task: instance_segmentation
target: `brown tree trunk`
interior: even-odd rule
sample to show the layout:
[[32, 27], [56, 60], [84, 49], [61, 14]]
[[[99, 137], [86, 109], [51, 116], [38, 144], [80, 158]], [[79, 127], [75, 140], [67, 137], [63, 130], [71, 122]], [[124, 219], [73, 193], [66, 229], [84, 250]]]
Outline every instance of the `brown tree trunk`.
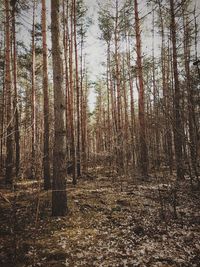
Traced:
[[77, 147], [76, 152], [77, 158], [76, 156], [77, 168], [77, 177], [80, 177], [81, 175], [81, 159], [80, 154], [81, 156], [80, 145], [80, 93], [79, 78], [78, 59], [77, 40], [77, 33], [76, 26], [77, 22], [76, 11], [77, 13], [76, 6], [76, 0], [73, 0], [74, 2], [73, 8], [74, 12], [74, 39], [75, 57], [75, 67], [76, 75], [75, 73], [76, 79], [76, 93], [77, 99], [76, 103], [77, 111]]
[[139, 165], [141, 173], [144, 177], [148, 175], [148, 151], [146, 141], [146, 131], [145, 118], [144, 97], [144, 91], [143, 76], [142, 59], [141, 44], [140, 23], [138, 12], [138, 1], [134, 0], [135, 8], [135, 22], [136, 42], [137, 63], [138, 74], [139, 84], [139, 123], [140, 153], [140, 160], [139, 158], [140, 163]]
[[35, 14], [36, 4], [36, 0], [33, 0], [33, 12], [32, 31], [32, 86], [31, 105], [31, 117], [32, 135], [32, 149], [31, 154], [32, 158], [31, 163], [32, 164], [31, 169], [31, 173], [32, 179], [35, 178], [36, 172], [36, 167], [35, 156], [36, 150], [36, 100], [35, 81]]
[[159, 0], [158, 5], [159, 3], [159, 13], [161, 24], [160, 22], [161, 32], [161, 39], [162, 37], [161, 43], [162, 41], [161, 48], [161, 61], [162, 79], [162, 83], [163, 103], [164, 128], [165, 133], [163, 137], [163, 150], [167, 164], [168, 164], [170, 171], [171, 175], [172, 173], [173, 161], [172, 140], [172, 135], [170, 117], [170, 110], [169, 101], [170, 95], [168, 82], [169, 78], [169, 71], [170, 71], [168, 66], [169, 64], [169, 54], [168, 57], [168, 62], [167, 59], [167, 51], [170, 52], [165, 43], [164, 23], [162, 10], [161, 1], [162, 0]]
[[123, 163], [123, 159], [122, 140], [122, 116], [121, 112], [122, 107], [121, 98], [121, 92], [120, 69], [120, 65], [119, 50], [118, 52], [119, 46], [119, 4], [118, 0], [116, 0], [115, 6], [116, 4], [115, 18], [115, 22], [114, 39], [115, 55], [114, 53], [115, 61], [115, 74], [116, 84], [116, 88], [117, 102], [116, 100], [117, 106], [117, 154], [117, 168], [119, 173], [121, 173], [123, 168], [124, 168]]
[[69, 93], [70, 89], [69, 82], [69, 40], [69, 23], [68, 25], [69, 17], [69, 1], [67, 0], [65, 4], [65, 0], [63, 0], [63, 39], [64, 49], [65, 69], [65, 79], [66, 97], [65, 96], [66, 104], [66, 136], [67, 140], [66, 144], [67, 154], [67, 160], [71, 159], [70, 158], [70, 141], [71, 139], [70, 134], [71, 136], [70, 129], [70, 97]]
[[50, 173], [50, 169], [49, 148], [49, 102], [48, 81], [48, 66], [47, 55], [47, 51], [46, 22], [46, 0], [42, 0], [42, 34], [43, 54], [43, 93], [44, 101], [43, 99], [44, 107], [43, 113], [44, 117], [44, 133], [43, 140], [44, 144], [43, 159], [43, 169], [44, 185], [44, 189], [47, 190], [51, 188]]
[[[4, 161], [3, 155], [4, 139], [4, 135], [5, 119], [5, 88], [5, 62], [3, 65], [3, 73], [2, 90], [2, 97], [1, 102], [2, 100], [1, 107], [1, 126], [0, 143], [0, 170], [1, 175], [3, 173]], [[4, 55], [5, 53], [6, 52], [4, 48]], [[5, 49], [5, 44], [4, 47]]]
[[182, 156], [183, 158], [182, 152], [183, 142], [182, 131], [182, 127], [180, 109], [180, 96], [181, 98], [180, 91], [180, 87], [178, 73], [177, 53], [176, 38], [177, 38], [176, 33], [176, 24], [175, 17], [174, 4], [174, 0], [170, 0], [171, 28], [172, 40], [173, 60], [173, 65], [174, 85], [174, 125], [174, 137], [175, 153], [176, 161], [177, 179], [181, 179], [184, 175], [183, 168]]
[[12, 119], [12, 102], [11, 81], [11, 70], [10, 66], [11, 62], [11, 55], [10, 51], [11, 47], [10, 38], [10, 15], [9, 11], [10, 7], [9, 5], [9, 1], [5, 0], [5, 8], [6, 26], [5, 30], [6, 40], [5, 47], [6, 51], [5, 58], [5, 83], [6, 101], [7, 123], [6, 128], [7, 126], [6, 137], [6, 170], [5, 177], [6, 183], [11, 184], [12, 184], [13, 180], [12, 174], [13, 170], [13, 135], [12, 130], [13, 132]]
[[67, 212], [67, 205], [66, 182], [66, 164], [65, 160], [66, 144], [66, 138], [65, 115], [65, 98], [63, 84], [63, 72], [62, 55], [62, 51], [60, 41], [60, 0], [51, 0], [51, 20], [52, 42], [52, 48], [53, 70], [54, 101], [54, 138], [53, 161], [53, 175], [52, 198], [52, 216], [64, 216]]
[[70, 118], [71, 136], [71, 150], [72, 162], [73, 182], [74, 186], [77, 182], [76, 167], [76, 155], [75, 138], [74, 119], [74, 90], [73, 71], [73, 37], [74, 31], [73, 33], [73, 28], [74, 22], [73, 24], [74, 11], [73, 6], [74, 2], [72, 0], [71, 12], [70, 16], [71, 20], [70, 22], [71, 24], [70, 31], [70, 35], [69, 54], [69, 67], [70, 85], [70, 101], [69, 99], [70, 105]]
[[14, 123], [15, 135], [15, 173], [16, 177], [18, 176], [20, 164], [20, 139], [19, 122], [19, 118], [18, 99], [17, 80], [17, 56], [16, 37], [16, 26], [15, 28], [16, 20], [16, 1], [14, 0], [15, 1], [11, 1], [12, 7], [12, 27], [13, 47], [13, 74], [14, 94], [13, 105], [15, 121]]

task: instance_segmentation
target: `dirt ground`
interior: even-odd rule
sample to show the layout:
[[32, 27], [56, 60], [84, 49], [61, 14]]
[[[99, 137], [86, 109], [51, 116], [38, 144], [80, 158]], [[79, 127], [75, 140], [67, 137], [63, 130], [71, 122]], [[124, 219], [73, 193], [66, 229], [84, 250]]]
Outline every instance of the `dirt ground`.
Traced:
[[166, 179], [152, 177], [146, 181], [142, 181], [136, 177], [115, 177], [99, 169], [94, 175], [80, 179], [76, 188], [68, 181], [68, 203], [69, 211], [67, 217], [57, 218], [51, 217], [51, 193], [40, 190], [37, 182], [23, 181], [18, 183], [13, 193], [1, 185], [0, 210], [0, 267], [7, 267], [11, 266], [18, 267], [38, 266], [45, 267], [77, 266], [84, 267], [96, 266], [109, 267], [130, 267], [134, 266], [143, 267], [173, 267], [200, 266], [200, 198], [199, 191], [192, 191], [187, 180], [180, 183], [176, 193], [173, 187], [173, 181], [166, 181]]

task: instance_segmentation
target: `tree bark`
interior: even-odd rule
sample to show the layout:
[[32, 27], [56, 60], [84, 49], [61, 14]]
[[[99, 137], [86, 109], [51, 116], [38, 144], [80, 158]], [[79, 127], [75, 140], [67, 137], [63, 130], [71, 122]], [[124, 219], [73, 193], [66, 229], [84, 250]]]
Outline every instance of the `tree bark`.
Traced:
[[177, 179], [179, 179], [183, 178], [184, 174], [183, 172], [182, 151], [183, 144], [181, 116], [180, 109], [180, 96], [181, 98], [180, 90], [180, 86], [178, 72], [177, 51], [176, 40], [177, 36], [176, 31], [176, 24], [175, 17], [174, 4], [174, 0], [170, 0], [171, 28], [172, 41], [173, 59], [173, 66], [174, 86], [174, 125], [174, 137], [175, 153], [176, 161]]
[[10, 24], [9, 20], [10, 16], [9, 11], [9, 1], [5, 0], [6, 24], [6, 44], [5, 49], [6, 47], [5, 72], [5, 88], [7, 101], [6, 102], [7, 121], [6, 142], [6, 172], [5, 176], [7, 185], [8, 184], [12, 184], [13, 180], [13, 176], [12, 178], [13, 172], [13, 135], [12, 130], [13, 132], [12, 117], [12, 107], [11, 76], [11, 70], [10, 66], [11, 62], [10, 63], [11, 59], [10, 47], [11, 49], [10, 40]]
[[19, 118], [18, 99], [17, 80], [17, 55], [16, 36], [16, 1], [14, 0], [15, 1], [11, 1], [12, 9], [12, 35], [13, 55], [13, 77], [14, 93], [13, 106], [15, 121], [14, 120], [15, 138], [15, 173], [16, 177], [18, 176], [20, 164], [20, 139], [19, 122]]
[[60, 41], [60, 0], [51, 0], [51, 21], [52, 43], [52, 49], [53, 71], [54, 102], [54, 138], [53, 161], [53, 175], [52, 198], [52, 216], [62, 216], [66, 215], [67, 211], [67, 204], [66, 181], [66, 164], [65, 160], [66, 140], [65, 114], [65, 98], [63, 84], [63, 74], [62, 51]]
[[36, 146], [36, 101], [35, 82], [35, 14], [36, 4], [36, 0], [33, 0], [33, 12], [32, 31], [32, 83], [31, 108], [31, 123], [32, 129], [32, 151], [31, 155], [32, 157], [31, 164], [32, 162], [31, 171], [31, 175], [32, 179], [35, 178], [36, 172], [36, 164], [35, 160]]
[[43, 140], [44, 144], [43, 159], [43, 169], [44, 185], [44, 189], [47, 190], [51, 188], [50, 171], [49, 147], [49, 102], [48, 81], [48, 70], [47, 51], [47, 47], [46, 26], [46, 0], [42, 0], [42, 35], [43, 55], [43, 93], [44, 97], [43, 102], [44, 108], [43, 112], [44, 120], [44, 131]]
[[140, 157], [139, 161], [140, 161], [139, 165], [141, 173], [144, 177], [148, 175], [148, 151], [146, 141], [146, 131], [145, 118], [144, 97], [144, 92], [143, 75], [142, 60], [141, 43], [140, 24], [138, 12], [138, 1], [134, 0], [135, 8], [135, 23], [136, 43], [137, 63], [138, 76], [139, 82], [139, 129], [140, 149]]
[[77, 102], [76, 100], [77, 112], [77, 147], [76, 152], [77, 158], [76, 156], [77, 166], [77, 177], [80, 177], [81, 175], [81, 163], [80, 138], [80, 93], [79, 78], [78, 59], [77, 39], [77, 32], [76, 27], [77, 21], [76, 12], [76, 0], [72, 0], [74, 1], [73, 9], [74, 13], [74, 39], [75, 57], [75, 62], [76, 88], [76, 96]]

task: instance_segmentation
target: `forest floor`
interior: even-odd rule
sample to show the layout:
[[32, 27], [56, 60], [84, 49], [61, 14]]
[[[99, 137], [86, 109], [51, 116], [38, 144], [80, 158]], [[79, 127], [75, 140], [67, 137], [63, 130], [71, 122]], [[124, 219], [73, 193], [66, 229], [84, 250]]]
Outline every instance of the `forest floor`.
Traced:
[[68, 183], [68, 202], [69, 212], [66, 217], [58, 218], [51, 217], [51, 193], [37, 190], [37, 183], [23, 181], [18, 183], [14, 193], [1, 186], [0, 209], [0, 267], [7, 267], [11, 266], [18, 267], [36, 266], [47, 267], [77, 266], [84, 267], [100, 266], [105, 267], [115, 267], [119, 266], [126, 267], [145, 267], [200, 266], [200, 196], [199, 191], [191, 191], [188, 180], [180, 183], [176, 193], [171, 185], [174, 181], [164, 181], [160, 178], [150, 178], [146, 182], [139, 179], [130, 177], [114, 177], [100, 168], [90, 179], [82, 178], [75, 187]]

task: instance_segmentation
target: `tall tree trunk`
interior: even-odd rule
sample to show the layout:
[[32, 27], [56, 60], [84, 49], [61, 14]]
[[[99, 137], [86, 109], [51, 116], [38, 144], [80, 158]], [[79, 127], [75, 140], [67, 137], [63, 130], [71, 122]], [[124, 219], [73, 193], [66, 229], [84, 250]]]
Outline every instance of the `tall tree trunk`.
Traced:
[[50, 169], [49, 148], [49, 102], [48, 81], [48, 66], [47, 55], [47, 51], [46, 22], [46, 0], [42, 0], [42, 35], [43, 55], [43, 87], [44, 107], [43, 111], [44, 121], [44, 131], [43, 140], [44, 144], [43, 159], [43, 169], [44, 185], [44, 189], [47, 190], [51, 188], [50, 173]]
[[36, 100], [35, 81], [35, 14], [36, 4], [36, 0], [33, 0], [33, 12], [32, 31], [32, 79], [31, 106], [31, 114], [32, 132], [32, 155], [31, 153], [32, 158], [31, 163], [32, 163], [31, 170], [31, 174], [32, 178], [35, 178], [36, 172], [36, 164], [35, 160], [36, 146]]
[[139, 158], [140, 163], [139, 165], [142, 176], [147, 176], [148, 174], [148, 151], [146, 141], [146, 132], [145, 117], [144, 96], [144, 91], [143, 76], [142, 59], [141, 44], [140, 23], [138, 12], [138, 1], [134, 0], [135, 8], [135, 22], [136, 42], [137, 63], [138, 74], [139, 84], [139, 128], [140, 148], [140, 160]]
[[128, 75], [129, 83], [130, 99], [131, 123], [131, 131], [130, 129], [131, 134], [132, 152], [132, 166], [134, 170], [135, 166], [135, 159], [136, 161], [135, 152], [135, 139], [134, 141], [135, 135], [136, 126], [135, 121], [135, 114], [134, 101], [133, 84], [133, 79], [131, 71], [131, 63], [130, 46], [130, 39], [127, 33], [126, 40], [126, 49], [127, 57]]
[[114, 53], [115, 61], [115, 74], [116, 84], [116, 88], [117, 102], [116, 100], [117, 106], [117, 168], [119, 173], [121, 173], [123, 168], [124, 168], [123, 163], [123, 159], [122, 140], [122, 111], [121, 94], [121, 90], [120, 71], [120, 67], [119, 48], [119, 1], [117, 0], [116, 1], [115, 6], [116, 4], [115, 19], [115, 24], [114, 37], [114, 41], [115, 55]]
[[70, 98], [69, 94], [70, 89], [69, 82], [69, 60], [68, 62], [69, 56], [69, 27], [68, 23], [69, 19], [69, 1], [62, 0], [63, 2], [63, 39], [64, 49], [65, 69], [65, 79], [66, 97], [65, 96], [66, 104], [66, 136], [67, 140], [66, 144], [67, 154], [67, 160], [71, 159], [70, 158], [70, 139], [71, 141], [70, 132]]
[[194, 94], [191, 85], [190, 62], [190, 55], [191, 37], [191, 33], [188, 26], [188, 16], [186, 15], [187, 9], [186, 12], [183, 5], [182, 10], [183, 21], [184, 35], [184, 58], [185, 68], [186, 80], [187, 96], [188, 116], [189, 131], [190, 147], [190, 151], [192, 167], [195, 175], [198, 180], [197, 158], [197, 138], [196, 123], [196, 119], [194, 107], [195, 106], [194, 99]]
[[74, 119], [74, 90], [73, 71], [73, 37], [74, 31], [73, 33], [73, 28], [74, 22], [73, 24], [74, 11], [73, 6], [74, 2], [72, 0], [71, 12], [70, 16], [71, 22], [70, 20], [71, 25], [70, 30], [70, 35], [69, 54], [69, 67], [70, 85], [70, 117], [71, 135], [71, 148], [72, 162], [73, 182], [74, 186], [77, 182], [76, 161], [76, 155], [75, 138]]
[[77, 147], [76, 151], [77, 157], [77, 177], [81, 176], [81, 159], [80, 154], [81, 156], [80, 145], [80, 93], [79, 78], [78, 59], [77, 39], [77, 32], [76, 28], [77, 20], [76, 11], [77, 13], [76, 6], [76, 0], [73, 0], [74, 2], [73, 8], [74, 12], [74, 39], [75, 57], [75, 68], [76, 74], [75, 72], [76, 80], [76, 93], [77, 99], [76, 103], [77, 109]]
[[[81, 121], [81, 127], [80, 125], [81, 131], [81, 156], [82, 172], [86, 172], [86, 160], [87, 156], [86, 149], [86, 131], [85, 133], [86, 126], [86, 122], [84, 118], [84, 110], [85, 112], [84, 106], [85, 108], [84, 101], [84, 83], [83, 85], [84, 79], [84, 73], [85, 69], [84, 71], [83, 53], [83, 48], [84, 44], [83, 35], [81, 35], [81, 50], [80, 63], [81, 67], [80, 82], [80, 105], [81, 113], [80, 111]], [[83, 25], [81, 23], [81, 32], [82, 30]]]
[[18, 176], [20, 164], [20, 139], [19, 122], [19, 118], [18, 99], [17, 80], [17, 56], [16, 37], [16, 0], [12, 0], [14, 1], [11, 1], [12, 7], [12, 27], [13, 47], [13, 74], [14, 90], [14, 94], [13, 105], [15, 121], [14, 125], [15, 133], [15, 173], [16, 177]]
[[[2, 88], [2, 101], [1, 112], [2, 110], [1, 117], [1, 126], [0, 143], [0, 169], [1, 169], [0, 173], [4, 172], [3, 171], [4, 163], [3, 152], [4, 142], [5, 120], [6, 109], [5, 102], [5, 63], [4, 61], [2, 68], [3, 75]], [[6, 51], [5, 46], [5, 37], [4, 39], [3, 46], [4, 52], [3, 56], [5, 60]]]
[[155, 45], [155, 23], [154, 12], [154, 8], [152, 11], [152, 78], [153, 92], [154, 110], [154, 117], [155, 129], [154, 138], [155, 154], [154, 161], [155, 167], [159, 167], [160, 163], [160, 146], [159, 129], [159, 121], [158, 123], [159, 118], [158, 105], [159, 94], [157, 90], [156, 85], [155, 60], [155, 53], [154, 49]]
[[10, 65], [11, 55], [10, 51], [11, 47], [10, 38], [10, 16], [9, 9], [10, 11], [9, 1], [5, 0], [5, 7], [6, 27], [5, 31], [6, 37], [5, 50], [6, 48], [5, 69], [5, 83], [6, 101], [7, 123], [6, 128], [7, 126], [6, 137], [6, 173], [5, 175], [6, 183], [11, 184], [12, 184], [13, 180], [12, 173], [13, 175], [13, 135], [12, 130], [13, 132], [12, 119], [12, 102], [11, 81], [11, 70]]
[[66, 177], [66, 164], [65, 160], [66, 144], [66, 138], [65, 115], [65, 97], [63, 85], [63, 74], [62, 51], [60, 41], [60, 0], [51, 0], [51, 20], [52, 42], [52, 48], [53, 70], [54, 101], [54, 138], [53, 161], [53, 175], [52, 198], [52, 216], [63, 216], [66, 214], [67, 210]]
[[180, 91], [180, 87], [178, 73], [177, 52], [176, 37], [177, 39], [176, 28], [175, 14], [174, 7], [174, 0], [170, 0], [171, 28], [172, 40], [173, 60], [173, 65], [174, 85], [174, 114], [174, 137], [175, 153], [176, 161], [177, 179], [180, 179], [184, 177], [183, 168], [182, 156], [183, 158], [182, 151], [183, 144], [182, 129], [181, 119], [180, 108], [180, 96], [181, 98]]
[[[172, 140], [172, 133], [170, 125], [171, 125], [170, 118], [170, 113], [169, 115], [170, 109], [169, 103], [170, 93], [169, 86], [167, 81], [169, 80], [169, 66], [168, 68], [169, 62], [169, 54], [170, 50], [165, 46], [165, 39], [164, 24], [163, 15], [162, 11], [161, 0], [159, 0], [158, 5], [159, 3], [159, 13], [161, 24], [160, 22], [161, 32], [161, 43], [162, 41], [161, 48], [161, 59], [162, 79], [162, 84], [163, 102], [163, 106], [164, 126], [164, 132], [166, 133], [163, 137], [163, 147], [166, 160], [165, 159], [169, 167], [171, 175], [172, 173], [173, 161]], [[168, 52], [168, 62], [167, 59], [167, 50]], [[167, 60], [167, 65], [166, 63]]]

